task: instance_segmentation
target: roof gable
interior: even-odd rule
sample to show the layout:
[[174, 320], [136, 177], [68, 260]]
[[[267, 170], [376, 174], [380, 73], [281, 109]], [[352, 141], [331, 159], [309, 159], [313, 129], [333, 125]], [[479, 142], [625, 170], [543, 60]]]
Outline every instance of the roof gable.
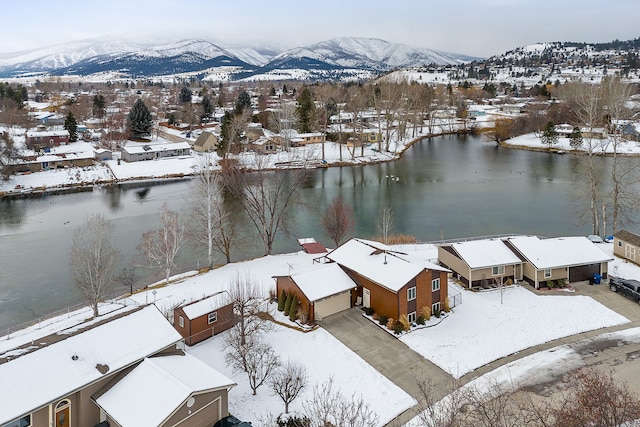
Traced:
[[556, 268], [612, 261], [612, 258], [585, 237], [579, 236], [541, 239], [536, 236], [520, 236], [507, 239], [520, 254], [522, 254], [532, 265], [538, 269]]
[[[81, 329], [82, 325], [74, 330], [68, 330], [54, 334], [59, 339], [50, 344], [14, 358], [0, 365], [0, 377], [4, 384], [11, 384], [11, 387], [0, 387], [0, 425], [8, 422], [71, 393], [122, 369], [178, 342], [182, 338], [155, 306], [150, 305], [86, 330]], [[109, 368], [106, 374], [101, 373], [98, 369], [99, 364]]]
[[636, 246], [640, 246], [640, 236], [634, 233], [632, 233], [626, 230], [620, 230], [614, 234], [614, 238], [624, 241], [632, 245]]
[[480, 240], [454, 243], [450, 245], [460, 257], [470, 268], [474, 269], [505, 265], [521, 264], [522, 262], [513, 251], [508, 248], [502, 240], [491, 239], [489, 240]]
[[230, 304], [230, 299], [228, 294], [224, 291], [222, 291], [202, 299], [188, 304], [182, 307], [182, 310], [187, 317], [187, 318], [191, 320], [212, 312], [226, 305]]
[[348, 291], [356, 286], [354, 282], [337, 263], [327, 263], [315, 268], [311, 268], [303, 272], [291, 275], [290, 277], [309, 300], [311, 303], [334, 295]]

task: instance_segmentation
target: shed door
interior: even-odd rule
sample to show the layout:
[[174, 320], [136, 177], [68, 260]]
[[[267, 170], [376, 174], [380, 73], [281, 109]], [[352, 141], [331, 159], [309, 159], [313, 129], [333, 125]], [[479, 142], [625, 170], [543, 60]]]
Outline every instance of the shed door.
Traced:
[[630, 260], [635, 261], [636, 250], [635, 246], [629, 245], [630, 244], [625, 244], [625, 258], [629, 259]]
[[366, 288], [363, 288], [363, 307], [370, 307], [370, 290]]

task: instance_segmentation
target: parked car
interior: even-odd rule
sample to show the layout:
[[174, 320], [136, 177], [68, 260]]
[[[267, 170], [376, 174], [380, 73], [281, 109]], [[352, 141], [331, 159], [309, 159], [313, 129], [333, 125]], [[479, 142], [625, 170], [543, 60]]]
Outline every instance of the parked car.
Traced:
[[224, 417], [215, 423], [212, 427], [252, 427], [252, 423], [241, 421], [235, 417], [231, 415]]
[[603, 243], [604, 241], [600, 236], [596, 235], [588, 235], [587, 237], [591, 242], [596, 243]]
[[610, 277], [609, 282], [611, 291], [619, 293], [639, 303], [640, 305], [640, 281], [632, 279], [624, 279], [616, 277]]

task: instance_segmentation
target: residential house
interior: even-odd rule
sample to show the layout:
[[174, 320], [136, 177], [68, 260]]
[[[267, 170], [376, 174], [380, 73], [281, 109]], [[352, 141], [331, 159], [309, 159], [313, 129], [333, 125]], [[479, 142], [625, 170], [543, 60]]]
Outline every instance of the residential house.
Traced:
[[232, 327], [234, 323], [233, 305], [229, 300], [229, 295], [224, 291], [212, 295], [175, 308], [173, 320], [174, 326], [184, 339], [186, 344], [190, 346], [209, 338]]
[[620, 230], [614, 234], [614, 254], [637, 264], [640, 264], [640, 235], [624, 230]]
[[158, 159], [169, 157], [183, 156], [190, 155], [191, 146], [186, 142], [179, 142], [177, 143], [143, 144], [128, 144], [123, 147], [122, 146], [121, 155], [122, 160], [129, 162]]
[[195, 141], [193, 145], [193, 149], [197, 152], [215, 152], [218, 144], [218, 137], [214, 134], [210, 132], [206, 131], [202, 131]]
[[428, 308], [433, 312], [443, 309], [448, 300], [448, 287], [447, 274], [450, 270], [429, 262], [411, 257], [382, 243], [355, 238], [346, 242], [327, 254], [325, 258], [338, 264], [356, 282], [356, 290], [353, 294], [357, 302], [358, 298], [364, 307], [371, 307], [376, 313], [395, 319], [402, 315], [407, 315], [410, 321], [415, 321], [421, 310]]
[[54, 426], [65, 427], [88, 426], [169, 426], [194, 427], [212, 423], [228, 414], [228, 392], [236, 383], [179, 349], [180, 336], [153, 304], [141, 307], [121, 307], [92, 320], [70, 326], [68, 322], [60, 322], [63, 327], [46, 335], [39, 329], [27, 332], [34, 335], [16, 335], [0, 342], [0, 377], [4, 386], [0, 388], [0, 426]]
[[626, 124], [622, 129], [622, 134], [627, 138], [636, 141], [640, 141], [640, 123], [634, 122], [633, 122]]
[[587, 282], [592, 279], [595, 273], [607, 278], [608, 263], [614, 259], [585, 237], [579, 236], [542, 239], [536, 236], [518, 236], [505, 239], [505, 244], [515, 252], [518, 257], [524, 261], [523, 268], [523, 279], [537, 289], [545, 287], [548, 281], [560, 281], [566, 284], [573, 284]]
[[302, 272], [280, 276], [275, 276], [277, 296], [281, 296], [283, 290], [288, 294], [294, 294], [299, 302], [299, 309], [302, 314], [301, 320], [312, 323], [321, 321], [323, 318], [347, 309], [351, 308], [357, 286], [351, 277], [336, 263], [326, 263], [324, 264], [316, 265]]
[[311, 133], [301, 133], [296, 136], [301, 140], [299, 144], [301, 145], [305, 145], [315, 143], [321, 143], [325, 141], [325, 134], [320, 132], [315, 132]]
[[26, 134], [26, 144], [27, 148], [38, 151], [46, 148], [55, 147], [68, 144], [70, 136], [69, 132], [65, 130], [38, 130], [34, 131], [28, 131]]
[[269, 137], [263, 136], [249, 143], [248, 145], [250, 149], [255, 151], [260, 154], [272, 154], [277, 152], [277, 145], [274, 139]]
[[298, 238], [298, 243], [302, 248], [305, 253], [312, 254], [319, 254], [326, 253], [327, 249], [322, 244], [318, 242], [313, 238]]
[[500, 239], [489, 239], [452, 243], [438, 246], [438, 260], [440, 264], [452, 270], [457, 279], [469, 288], [485, 287], [493, 285], [501, 285], [507, 280], [517, 281], [523, 279], [523, 261]]

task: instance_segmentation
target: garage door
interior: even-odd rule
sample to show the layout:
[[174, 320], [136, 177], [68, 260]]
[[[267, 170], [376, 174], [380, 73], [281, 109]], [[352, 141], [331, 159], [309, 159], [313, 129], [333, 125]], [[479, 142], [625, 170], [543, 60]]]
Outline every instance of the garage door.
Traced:
[[314, 302], [315, 314], [316, 318], [321, 319], [328, 316], [350, 308], [351, 306], [351, 295], [349, 290], [345, 292], [319, 301]]
[[210, 427], [221, 418], [220, 411], [221, 399], [218, 398], [196, 412], [188, 416], [176, 424], [174, 424], [174, 427], [183, 427], [187, 426], [192, 427]]
[[600, 264], [591, 264], [587, 265], [572, 267], [569, 268], [569, 282], [572, 283], [588, 281], [593, 277], [593, 274], [600, 274]]

